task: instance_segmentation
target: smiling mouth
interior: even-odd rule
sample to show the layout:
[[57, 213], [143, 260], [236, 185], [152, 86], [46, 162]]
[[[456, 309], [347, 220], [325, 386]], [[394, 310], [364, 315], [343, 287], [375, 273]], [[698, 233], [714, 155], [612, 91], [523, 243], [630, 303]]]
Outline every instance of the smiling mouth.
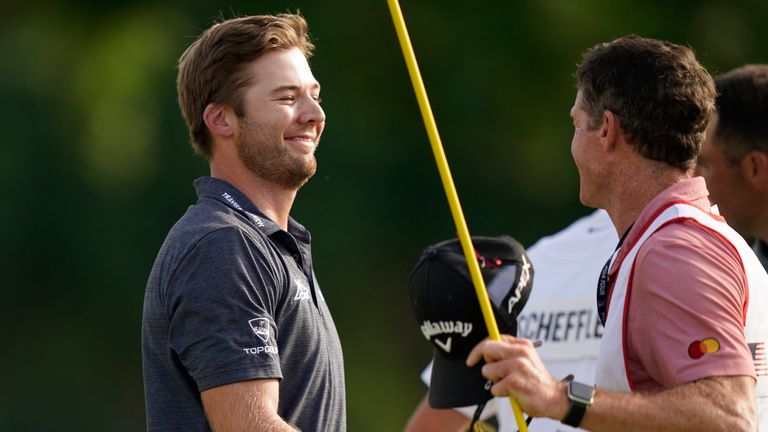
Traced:
[[285, 140], [288, 141], [298, 141], [303, 142], [310, 143], [314, 144], [315, 142], [314, 137], [306, 136], [292, 136], [290, 137], [286, 137]]
[[304, 136], [294, 136], [292, 137], [288, 137], [284, 139], [287, 144], [297, 149], [301, 152], [308, 154], [310, 154], [314, 151], [316, 147], [316, 143], [314, 137]]

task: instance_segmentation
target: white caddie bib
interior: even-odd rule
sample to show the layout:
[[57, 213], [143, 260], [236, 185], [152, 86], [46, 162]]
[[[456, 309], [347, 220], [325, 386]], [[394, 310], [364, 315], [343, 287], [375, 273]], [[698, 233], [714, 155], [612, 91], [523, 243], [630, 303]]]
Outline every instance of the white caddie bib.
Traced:
[[745, 325], [745, 339], [751, 351], [757, 377], [756, 393], [761, 429], [768, 430], [768, 361], [765, 349], [768, 338], [768, 276], [751, 248], [740, 235], [724, 222], [715, 218], [710, 214], [689, 203], [678, 202], [670, 205], [659, 214], [640, 235], [638, 239], [624, 258], [615, 276], [605, 326], [597, 359], [596, 382], [598, 386], [618, 391], [631, 392], [624, 349], [626, 328], [625, 313], [628, 307], [626, 297], [635, 260], [639, 250], [647, 239], [662, 226], [668, 223], [691, 218], [703, 226], [720, 234], [731, 243], [740, 255], [747, 278], [748, 301]]

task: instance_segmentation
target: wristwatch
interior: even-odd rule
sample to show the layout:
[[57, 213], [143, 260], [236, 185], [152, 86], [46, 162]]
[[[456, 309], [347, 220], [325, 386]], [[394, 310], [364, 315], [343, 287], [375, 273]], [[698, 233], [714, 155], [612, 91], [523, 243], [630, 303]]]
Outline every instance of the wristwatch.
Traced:
[[569, 381], [567, 389], [567, 394], [570, 401], [570, 407], [568, 412], [562, 421], [562, 423], [573, 427], [578, 427], [580, 424], [585, 414], [587, 409], [592, 403], [594, 399], [594, 387], [574, 381]]

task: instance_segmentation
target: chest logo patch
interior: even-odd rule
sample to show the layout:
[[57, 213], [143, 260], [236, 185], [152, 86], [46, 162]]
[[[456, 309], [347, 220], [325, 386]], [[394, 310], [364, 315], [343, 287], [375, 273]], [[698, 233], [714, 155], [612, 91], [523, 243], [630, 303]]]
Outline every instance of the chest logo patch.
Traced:
[[258, 338], [259, 337], [263, 342], [267, 343], [269, 339], [269, 320], [266, 318], [255, 318], [248, 321], [252, 329]]
[[293, 300], [296, 301], [302, 300], [306, 300], [310, 298], [309, 288], [303, 283], [297, 279], [296, 283], [297, 287], [297, 291], [295, 296]]
[[698, 359], [705, 355], [705, 354], [712, 353], [719, 351], [720, 347], [719, 341], [715, 338], [710, 337], [699, 341], [698, 340], [691, 343], [688, 348], [688, 353], [691, 359]]

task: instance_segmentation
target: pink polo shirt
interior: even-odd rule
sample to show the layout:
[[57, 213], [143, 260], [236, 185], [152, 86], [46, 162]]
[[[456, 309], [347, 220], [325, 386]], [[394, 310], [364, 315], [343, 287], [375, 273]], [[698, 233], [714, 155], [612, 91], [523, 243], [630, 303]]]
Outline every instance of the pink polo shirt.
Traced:
[[[634, 391], [652, 391], [713, 376], [755, 375], [750, 351], [745, 342], [744, 325], [748, 300], [746, 277], [736, 250], [728, 241], [690, 219], [666, 225], [653, 234], [641, 247], [637, 256], [632, 282], [632, 294], [627, 317], [627, 351], [630, 385]], [[615, 275], [623, 254], [627, 254], [626, 245], [631, 245], [642, 229], [665, 203], [680, 200], [685, 200], [705, 210], [709, 209], [708, 193], [703, 178], [697, 177], [675, 184], [658, 195], [645, 207], [628, 234], [608, 275]], [[700, 355], [693, 348], [693, 356], [688, 348], [710, 337], [720, 345], [718, 350]]]

